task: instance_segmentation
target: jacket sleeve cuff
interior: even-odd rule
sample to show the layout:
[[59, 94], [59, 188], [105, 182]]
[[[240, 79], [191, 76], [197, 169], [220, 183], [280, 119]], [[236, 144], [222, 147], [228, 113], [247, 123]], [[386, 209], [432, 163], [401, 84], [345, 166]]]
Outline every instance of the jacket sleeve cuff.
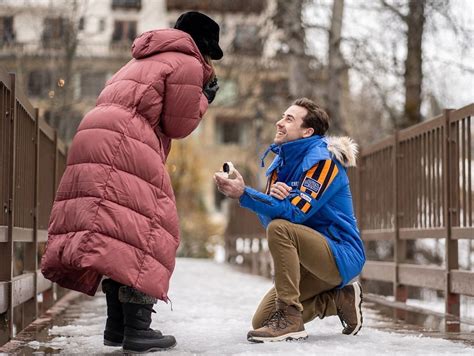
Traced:
[[265, 214], [266, 210], [273, 205], [271, 197], [250, 187], [246, 186], [242, 195], [239, 199], [240, 205], [253, 211], [259, 213]]
[[244, 189], [244, 193], [240, 196], [239, 200], [240, 206], [246, 208], [250, 208], [250, 204], [252, 200], [249, 195], [249, 191], [255, 190], [247, 186]]

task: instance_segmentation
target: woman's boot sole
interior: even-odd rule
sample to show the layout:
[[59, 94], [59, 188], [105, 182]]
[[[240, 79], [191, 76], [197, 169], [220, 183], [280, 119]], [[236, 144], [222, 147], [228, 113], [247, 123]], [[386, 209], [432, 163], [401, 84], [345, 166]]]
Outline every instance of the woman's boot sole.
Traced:
[[123, 352], [126, 353], [139, 354], [151, 352], [165, 351], [173, 348], [177, 345], [177, 341], [176, 343], [166, 348], [152, 347], [146, 350], [141, 350], [139, 351], [135, 350], [131, 350], [123, 348]]
[[118, 347], [122, 347], [122, 342], [118, 343], [119, 342], [115, 342], [108, 340], [104, 339], [104, 344], [105, 346]]

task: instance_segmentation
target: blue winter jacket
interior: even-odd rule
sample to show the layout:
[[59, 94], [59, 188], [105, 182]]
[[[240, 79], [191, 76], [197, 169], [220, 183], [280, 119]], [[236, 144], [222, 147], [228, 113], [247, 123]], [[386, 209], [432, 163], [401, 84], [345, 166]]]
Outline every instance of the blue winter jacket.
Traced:
[[[277, 155], [265, 174], [269, 177], [266, 194], [246, 186], [244, 193], [240, 198], [240, 205], [257, 213], [265, 229], [272, 219], [283, 219], [312, 228], [325, 236], [332, 252], [342, 280], [341, 288], [360, 273], [366, 260], [363, 243], [361, 239], [353, 209], [348, 177], [346, 171], [346, 166], [355, 165], [356, 146], [351, 139], [344, 137], [337, 137], [313, 136], [278, 145], [274, 144], [270, 146], [266, 153], [271, 150]], [[275, 181], [287, 183], [292, 189], [289, 196], [285, 200], [280, 200], [268, 195], [268, 189]]]

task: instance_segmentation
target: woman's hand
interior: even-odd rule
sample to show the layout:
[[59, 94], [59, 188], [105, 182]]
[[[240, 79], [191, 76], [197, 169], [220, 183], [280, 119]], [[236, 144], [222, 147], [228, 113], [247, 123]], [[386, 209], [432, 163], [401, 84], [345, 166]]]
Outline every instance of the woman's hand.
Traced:
[[209, 105], [214, 99], [218, 90], [219, 90], [219, 86], [217, 77], [215, 77], [212, 81], [208, 82], [206, 86], [203, 88], [203, 92], [208, 100]]
[[271, 186], [270, 190], [269, 195], [280, 200], [284, 200], [287, 196], [288, 197], [291, 191], [291, 187], [282, 182], [277, 182]]

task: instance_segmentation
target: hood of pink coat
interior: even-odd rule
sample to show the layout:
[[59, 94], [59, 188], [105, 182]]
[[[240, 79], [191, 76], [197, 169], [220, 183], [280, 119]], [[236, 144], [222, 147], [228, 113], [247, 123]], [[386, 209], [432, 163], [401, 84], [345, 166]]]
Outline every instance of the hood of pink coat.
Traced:
[[206, 62], [190, 35], [182, 31], [174, 29], [159, 29], [145, 32], [135, 39], [132, 45], [132, 56], [136, 59], [144, 58], [155, 54], [169, 52], [178, 52], [193, 56], [203, 64], [205, 83], [211, 75], [212, 69]]

